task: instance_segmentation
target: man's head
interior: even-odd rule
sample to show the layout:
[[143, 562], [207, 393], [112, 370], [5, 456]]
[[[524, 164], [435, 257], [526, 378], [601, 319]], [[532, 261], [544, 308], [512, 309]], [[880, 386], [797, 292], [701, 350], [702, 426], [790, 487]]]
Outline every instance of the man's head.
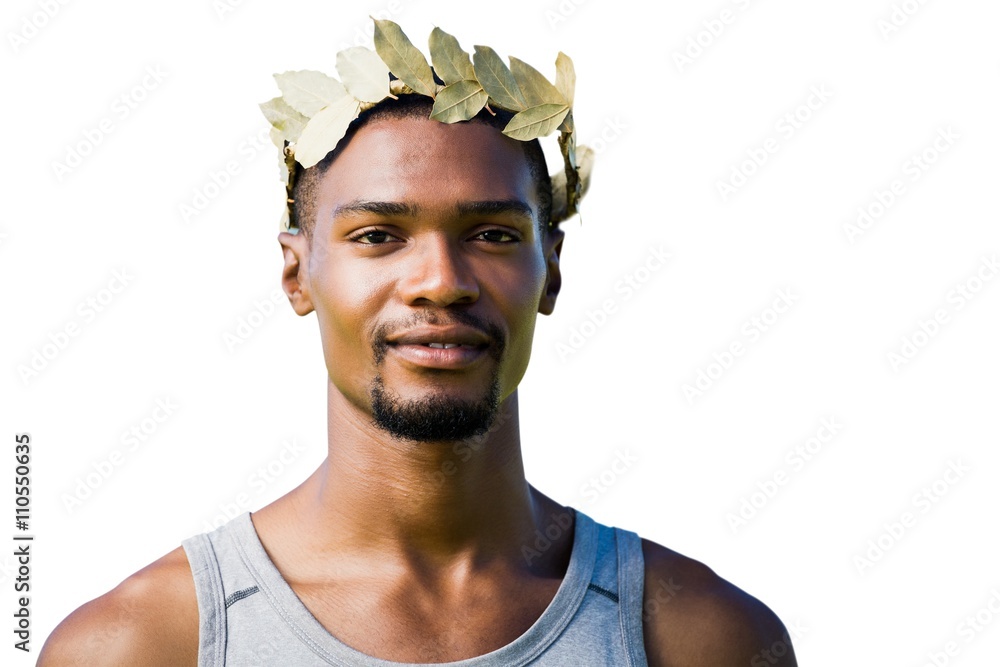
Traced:
[[[548, 203], [547, 171], [530, 157], [528, 143], [506, 138], [495, 123], [475, 121], [449, 125], [430, 119], [418, 96], [408, 96], [403, 113], [374, 110], [338, 144], [337, 151], [319, 164], [311, 184], [306, 176], [301, 185], [310, 218], [302, 221], [308, 232], [279, 235], [285, 258], [283, 285], [297, 314], [317, 311], [329, 378], [340, 398], [392, 435], [416, 441], [450, 441], [482, 434], [492, 424], [500, 404], [514, 392], [528, 365], [536, 315], [551, 313], [560, 287], [559, 260], [563, 231], [542, 224]], [[461, 347], [442, 349], [437, 345], [460, 343]]]

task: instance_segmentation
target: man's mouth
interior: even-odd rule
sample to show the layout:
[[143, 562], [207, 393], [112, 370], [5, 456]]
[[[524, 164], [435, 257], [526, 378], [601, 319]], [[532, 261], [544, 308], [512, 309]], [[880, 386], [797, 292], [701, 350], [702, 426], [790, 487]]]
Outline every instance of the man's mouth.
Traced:
[[440, 343], [433, 342], [421, 344], [428, 347], [435, 348], [448, 349], [456, 347], [461, 347], [474, 349], [480, 346], [466, 344], [454, 343]]
[[392, 342], [388, 346], [390, 355], [396, 357], [406, 365], [412, 367], [456, 370], [469, 368], [488, 357], [486, 353], [489, 345], [483, 344], [478, 345], [442, 342], [415, 342]]

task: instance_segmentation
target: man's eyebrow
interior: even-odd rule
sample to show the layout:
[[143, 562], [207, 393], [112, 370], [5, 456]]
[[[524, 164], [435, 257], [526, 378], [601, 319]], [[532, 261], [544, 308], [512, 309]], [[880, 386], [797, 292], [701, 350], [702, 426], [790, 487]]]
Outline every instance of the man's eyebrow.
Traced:
[[[331, 214], [334, 219], [355, 215], [365, 214], [386, 217], [413, 217], [419, 213], [419, 208], [415, 205], [399, 202], [357, 200], [336, 207]], [[495, 216], [510, 215], [518, 217], [530, 218], [534, 215], [531, 207], [525, 202], [518, 200], [484, 200], [459, 202], [456, 206], [458, 216]]]
[[377, 201], [359, 200], [335, 207], [331, 216], [335, 219], [339, 217], [360, 214], [371, 214], [386, 217], [392, 217], [415, 216], [417, 212], [417, 207], [405, 203]]
[[463, 216], [478, 215], [488, 216], [495, 215], [511, 215], [530, 218], [534, 215], [530, 206], [521, 200], [490, 200], [488, 201], [460, 202], [457, 206], [458, 213]]

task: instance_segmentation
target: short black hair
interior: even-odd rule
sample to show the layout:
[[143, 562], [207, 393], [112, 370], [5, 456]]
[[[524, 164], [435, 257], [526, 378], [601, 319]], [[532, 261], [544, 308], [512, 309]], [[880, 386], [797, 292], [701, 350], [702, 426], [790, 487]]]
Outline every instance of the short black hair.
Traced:
[[[307, 169], [296, 162], [290, 208], [290, 228], [297, 228], [310, 238], [315, 218], [315, 199], [320, 180], [339, 154], [343, 152], [355, 134], [367, 124], [377, 120], [412, 118], [429, 118], [434, 100], [428, 96], [417, 94], [403, 94], [396, 99], [387, 98], [364, 111], [354, 120], [337, 146], [315, 165]], [[551, 182], [544, 154], [538, 139], [521, 141], [530, 174], [536, 186], [539, 236], [544, 239], [549, 232], [552, 204]], [[501, 131], [508, 123], [513, 113], [499, 108], [492, 114], [484, 108], [480, 113], [468, 122], [482, 122]]]

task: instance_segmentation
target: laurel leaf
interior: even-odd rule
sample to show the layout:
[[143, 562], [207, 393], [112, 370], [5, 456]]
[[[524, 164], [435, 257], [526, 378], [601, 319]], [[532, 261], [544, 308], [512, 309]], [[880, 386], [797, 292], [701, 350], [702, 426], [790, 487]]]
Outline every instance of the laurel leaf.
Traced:
[[279, 178], [282, 183], [287, 186], [289, 181], [289, 172], [287, 164], [284, 158], [283, 147], [279, 155], [278, 165], [279, 169]]
[[309, 121], [296, 144], [295, 151], [296, 160], [305, 168], [312, 167], [334, 149], [345, 134], [350, 123], [358, 116], [361, 102], [349, 94], [320, 111]]
[[348, 94], [341, 82], [321, 72], [308, 70], [290, 71], [274, 75], [286, 103], [309, 119], [321, 109], [341, 99]]
[[499, 107], [512, 111], [520, 112], [527, 109], [528, 105], [513, 75], [508, 67], [492, 48], [476, 45], [473, 60], [476, 77], [484, 89]]
[[569, 217], [567, 213], [568, 204], [567, 193], [567, 181], [565, 171], [560, 171], [550, 176], [551, 184], [552, 200], [550, 212], [550, 219], [552, 223], [557, 223], [561, 222]]
[[429, 45], [434, 71], [447, 86], [466, 80], [475, 80], [476, 76], [469, 54], [462, 49], [457, 39], [439, 28], [435, 27], [432, 32], [429, 39]]
[[301, 133], [309, 119], [290, 106], [282, 97], [277, 97], [259, 105], [262, 112], [271, 125], [271, 138], [277, 147], [283, 148], [283, 140], [294, 142]]
[[570, 57], [560, 51], [556, 60], [556, 75], [555, 86], [562, 95], [568, 105], [572, 106], [574, 100], [576, 80], [575, 70], [573, 62]]
[[547, 104], [556, 104], [569, 105], [567, 101], [555, 86], [551, 83], [537, 70], [523, 61], [512, 56], [510, 60], [510, 69], [521, 90], [528, 105], [532, 107]]
[[572, 108], [559, 127], [560, 132], [571, 134], [575, 131], [575, 125], [573, 117]]
[[468, 120], [476, 116], [486, 104], [488, 96], [477, 80], [464, 80], [448, 85], [439, 92], [434, 104], [430, 118], [445, 123], [451, 123]]
[[389, 95], [389, 69], [382, 60], [377, 53], [368, 48], [357, 46], [340, 51], [337, 55], [336, 67], [342, 81], [348, 92], [356, 98], [364, 102], [377, 103]]
[[503, 134], [517, 140], [526, 141], [548, 135], [562, 122], [569, 110], [569, 106], [564, 104], [542, 104], [527, 109], [516, 114], [503, 130]]
[[[575, 134], [569, 133], [559, 136], [559, 142], [560, 150], [563, 156], [565, 165], [574, 170], [577, 169], [576, 153], [575, 153], [577, 144]], [[570, 119], [572, 112], [566, 116]]]
[[[569, 209], [570, 201], [567, 190], [567, 172], [563, 170], [551, 175], [552, 193], [551, 219], [552, 223], [559, 223], [571, 216]], [[578, 188], [577, 193], [572, 197], [574, 209], [571, 213], [577, 213], [576, 209], [581, 198], [589, 189], [595, 154], [593, 150], [586, 146], [580, 145], [574, 149], [575, 159], [579, 164], [577, 171]]]
[[390, 20], [373, 19], [375, 24], [374, 41], [377, 53], [395, 76], [419, 94], [435, 97], [437, 87], [431, 68], [423, 54], [417, 49], [403, 32], [399, 25]]
[[274, 145], [281, 151], [284, 147], [284, 140], [283, 133], [276, 127], [272, 126], [269, 130], [269, 137]]
[[591, 175], [593, 167], [595, 154], [590, 147], [583, 145], [576, 146], [576, 157], [581, 187], [580, 194], [581, 196], [587, 192], [589, 188]]

